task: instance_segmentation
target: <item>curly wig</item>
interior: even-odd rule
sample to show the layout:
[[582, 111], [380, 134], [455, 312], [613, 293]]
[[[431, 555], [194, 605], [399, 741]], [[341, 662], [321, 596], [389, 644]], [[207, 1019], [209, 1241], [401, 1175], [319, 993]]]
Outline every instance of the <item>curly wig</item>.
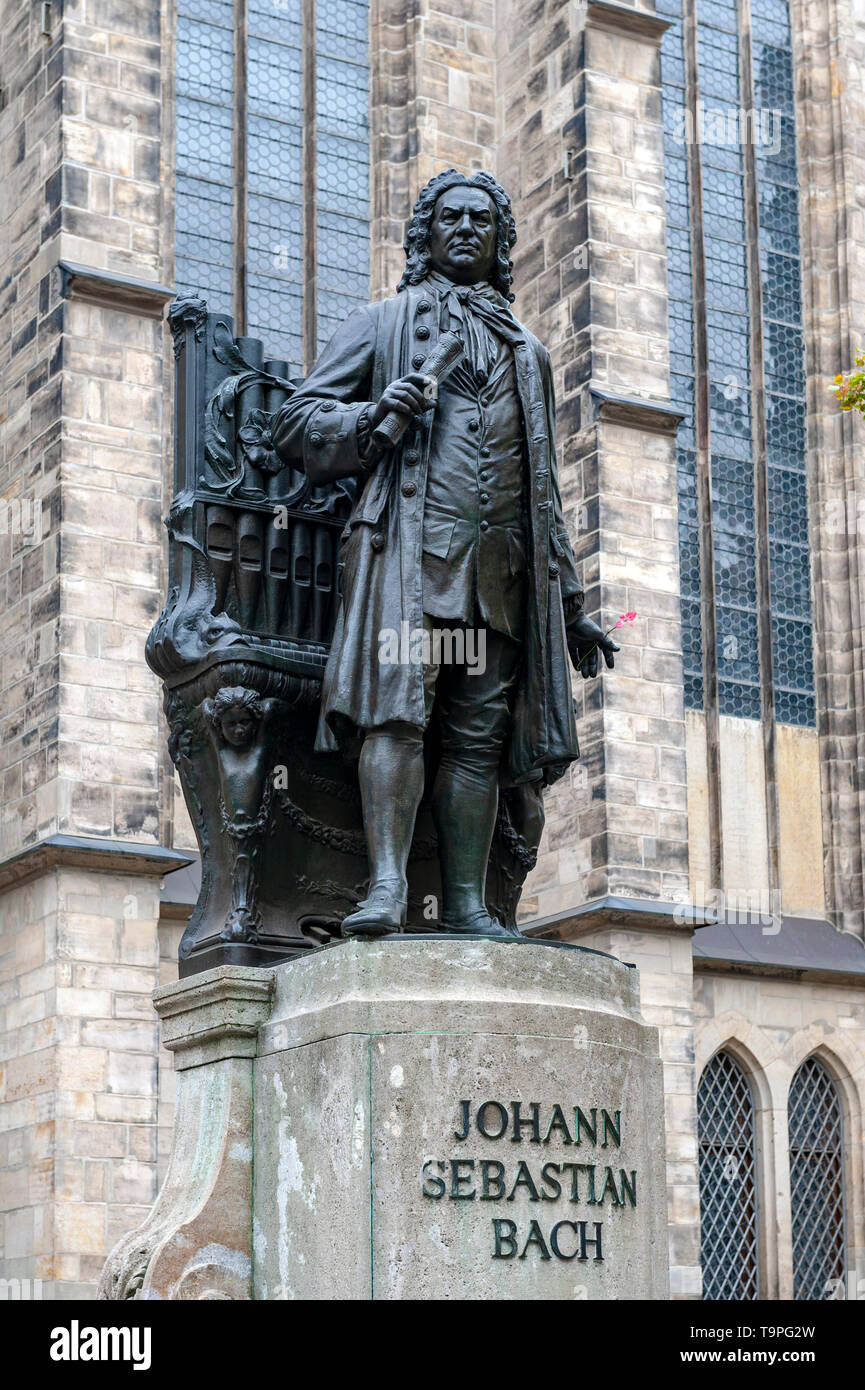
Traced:
[[432, 178], [422, 190], [414, 207], [405, 238], [406, 268], [397, 288], [398, 293], [409, 285], [421, 283], [430, 269], [430, 230], [437, 199], [444, 192], [454, 187], [463, 186], [479, 188], [490, 196], [495, 206], [497, 217], [496, 240], [496, 260], [490, 276], [490, 283], [507, 301], [513, 301], [514, 296], [511, 292], [513, 265], [509, 253], [517, 240], [514, 216], [510, 200], [504, 190], [489, 172], [479, 171], [470, 176], [451, 169]]

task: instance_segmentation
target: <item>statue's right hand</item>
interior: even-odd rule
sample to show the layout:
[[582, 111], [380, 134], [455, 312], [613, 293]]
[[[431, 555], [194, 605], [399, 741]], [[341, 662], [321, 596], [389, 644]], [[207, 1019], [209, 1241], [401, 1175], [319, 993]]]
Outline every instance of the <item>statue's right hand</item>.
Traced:
[[433, 403], [428, 394], [429, 379], [421, 373], [411, 373], [390, 383], [385, 389], [371, 413], [371, 423], [373, 430], [391, 412], [411, 417], [424, 411]]

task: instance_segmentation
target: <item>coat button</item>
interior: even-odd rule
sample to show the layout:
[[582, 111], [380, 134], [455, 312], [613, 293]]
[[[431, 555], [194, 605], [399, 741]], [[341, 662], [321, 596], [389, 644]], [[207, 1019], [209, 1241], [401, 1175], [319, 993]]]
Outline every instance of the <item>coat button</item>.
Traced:
[[485, 504], [489, 502], [490, 498], [488, 492], [481, 492], [480, 497], [481, 502]]
[[423, 340], [428, 339], [430, 335], [430, 330], [427, 326], [422, 324], [416, 330], [416, 338]]
[[419, 460], [419, 454], [417, 450], [413, 449], [405, 450], [404, 457], [404, 461], [407, 465], [412, 466], [417, 464]]
[[425, 356], [422, 354], [415, 354], [412, 358], [412, 367], [419, 370], [424, 364], [426, 360]]
[[558, 577], [560, 570], [558, 563], [554, 561], [549, 564], [549, 574], [552, 579]]
[[321, 408], [322, 412], [330, 412], [336, 409], [336, 401], [332, 400], [327, 400], [322, 403]]
[[309, 441], [312, 446], [319, 449], [324, 443], [324, 436], [320, 433], [315, 431], [310, 433]]
[[480, 530], [485, 531], [489, 529], [489, 523], [485, 520], [480, 521]]
[[431, 307], [430, 301], [422, 300], [417, 304], [417, 313], [425, 313], [429, 311]]
[[480, 451], [481, 456], [486, 458], [490, 456], [490, 451], [489, 447], [483, 446]]
[[417, 491], [416, 485], [411, 482], [406, 482], [402, 484], [401, 491], [403, 495], [408, 498], [413, 497]]
[[481, 482], [485, 482], [488, 481], [489, 476], [488, 472], [484, 470], [480, 472], [479, 477]]
[[479, 428], [480, 422], [475, 419], [468, 422], [468, 429], [472, 432], [477, 432]]
[[379, 532], [375, 532], [371, 537], [371, 546], [374, 552], [380, 552], [384, 547], [384, 536]]

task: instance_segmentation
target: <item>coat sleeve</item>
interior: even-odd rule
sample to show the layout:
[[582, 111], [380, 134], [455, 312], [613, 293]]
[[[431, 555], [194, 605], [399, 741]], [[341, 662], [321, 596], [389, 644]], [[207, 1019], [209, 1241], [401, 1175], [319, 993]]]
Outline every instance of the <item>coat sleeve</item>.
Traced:
[[541, 372], [547, 409], [550, 444], [550, 475], [553, 512], [551, 527], [551, 547], [559, 567], [560, 584], [566, 620], [571, 620], [583, 610], [584, 592], [576, 570], [576, 564], [564, 517], [557, 471], [556, 448], [556, 414], [553, 378], [550, 358], [546, 349], [539, 345]]
[[335, 333], [310, 374], [273, 418], [272, 434], [276, 452], [285, 463], [301, 464], [311, 483], [317, 485], [366, 471], [363, 450], [365, 417], [371, 405], [369, 398], [376, 339], [376, 305], [368, 305], [353, 312]]

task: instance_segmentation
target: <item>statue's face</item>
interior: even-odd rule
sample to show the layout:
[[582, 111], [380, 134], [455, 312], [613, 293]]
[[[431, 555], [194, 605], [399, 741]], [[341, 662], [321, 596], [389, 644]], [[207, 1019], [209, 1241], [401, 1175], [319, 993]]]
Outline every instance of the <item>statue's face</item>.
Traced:
[[245, 747], [252, 739], [255, 732], [254, 722], [246, 709], [238, 706], [226, 711], [222, 719], [222, 730], [226, 741], [236, 747]]
[[492, 199], [480, 188], [457, 186], [442, 193], [437, 200], [430, 230], [430, 259], [433, 268], [457, 283], [471, 284], [488, 278], [495, 264], [496, 244], [496, 210]]

